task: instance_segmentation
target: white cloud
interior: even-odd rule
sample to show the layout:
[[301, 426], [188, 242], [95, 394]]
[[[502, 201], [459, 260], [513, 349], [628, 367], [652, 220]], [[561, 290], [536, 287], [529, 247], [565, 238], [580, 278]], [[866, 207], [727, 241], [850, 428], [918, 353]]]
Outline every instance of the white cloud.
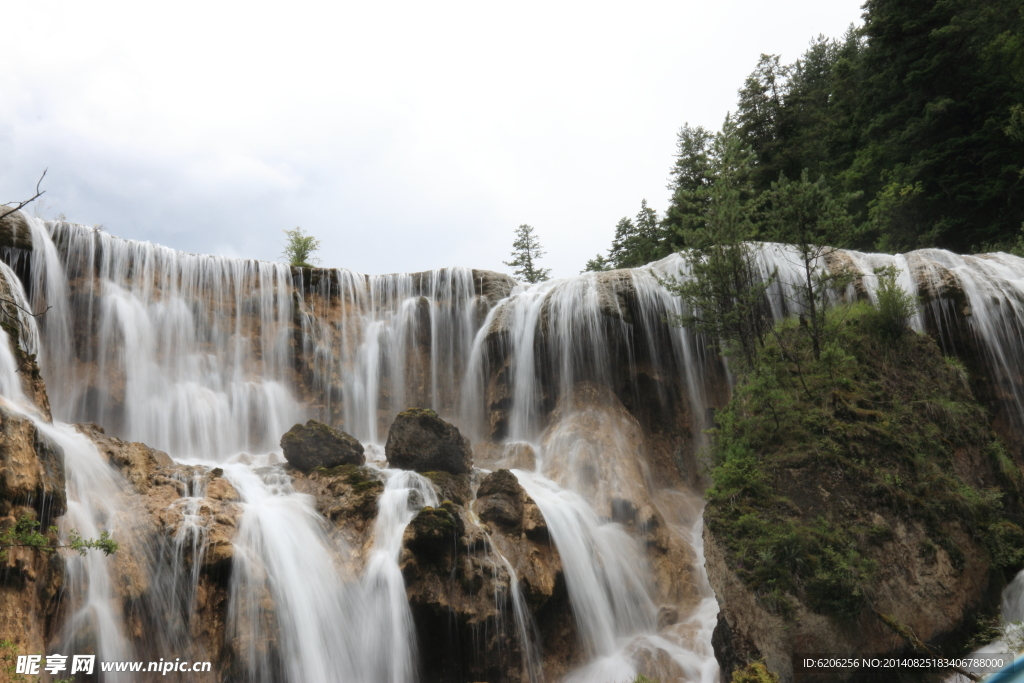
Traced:
[[41, 0], [8, 8], [0, 51], [0, 150], [7, 162], [0, 170], [0, 191], [11, 198], [26, 195], [43, 167], [50, 166], [47, 197], [57, 210], [85, 223], [104, 223], [113, 234], [161, 242], [180, 249], [276, 259], [282, 230], [299, 224], [323, 239], [323, 263], [372, 272], [412, 270], [456, 264], [503, 269], [514, 228], [524, 221], [536, 226], [556, 275], [570, 275], [609, 243], [617, 218], [635, 213], [642, 197], [663, 210], [676, 130], [685, 122], [717, 127], [760, 53], [777, 53], [793, 61], [816, 34], [838, 35], [859, 16], [858, 1], [769, 3], [741, 0], [711, 3], [647, 2], [632, 3], [522, 2], [514, 4], [404, 1], [324, 3], [196, 2], [154, 3]]

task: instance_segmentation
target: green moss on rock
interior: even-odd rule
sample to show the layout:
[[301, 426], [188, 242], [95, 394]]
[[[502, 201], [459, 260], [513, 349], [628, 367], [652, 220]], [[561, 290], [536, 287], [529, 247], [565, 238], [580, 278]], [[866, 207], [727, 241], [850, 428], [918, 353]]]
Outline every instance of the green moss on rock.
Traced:
[[[930, 337], [908, 333], [896, 345], [875, 337], [864, 323], [865, 307], [844, 311], [832, 321], [833, 338], [816, 361], [811, 357], [798, 324], [786, 321], [761, 352], [752, 371], [741, 380], [728, 407], [718, 412], [710, 450], [713, 484], [707, 493], [706, 523], [726, 553], [727, 563], [768, 609], [791, 617], [794, 597], [822, 614], [849, 619], [861, 612], [884, 545], [893, 539], [892, 525], [878, 522], [876, 513], [927, 529], [927, 553], [943, 549], [956, 569], [964, 567], [964, 551], [988, 553], [994, 567], [1019, 568], [1024, 556], [1024, 532], [1003, 504], [1019, 500], [1020, 471], [1007, 458], [989, 425], [989, 417], [972, 395], [959, 364], [947, 362]], [[955, 538], [979, 538], [975, 548], [960, 548]]]

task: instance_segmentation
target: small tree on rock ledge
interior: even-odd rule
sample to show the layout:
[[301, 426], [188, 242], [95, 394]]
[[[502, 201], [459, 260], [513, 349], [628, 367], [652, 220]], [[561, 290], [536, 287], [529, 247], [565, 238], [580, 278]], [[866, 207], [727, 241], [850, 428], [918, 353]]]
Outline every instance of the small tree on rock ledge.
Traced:
[[512, 259], [504, 264], [515, 268], [514, 275], [523, 280], [530, 283], [535, 283], [548, 280], [550, 269], [539, 268], [536, 263], [545, 253], [542, 249], [538, 239], [534, 234], [534, 227], [523, 223], [516, 231], [516, 238], [513, 243]]
[[307, 235], [300, 226], [290, 230], [284, 230], [286, 240], [282, 256], [291, 266], [306, 267], [311, 267], [315, 264], [320, 262], [318, 258], [311, 255], [320, 248], [320, 240], [311, 235]]

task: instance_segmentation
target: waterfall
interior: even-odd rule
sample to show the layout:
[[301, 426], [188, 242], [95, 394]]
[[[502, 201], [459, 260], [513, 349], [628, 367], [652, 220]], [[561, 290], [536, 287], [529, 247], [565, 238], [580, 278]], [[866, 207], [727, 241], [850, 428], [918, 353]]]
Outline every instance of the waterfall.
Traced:
[[[219, 468], [241, 497], [223, 637], [234, 657], [229, 680], [412, 683], [418, 681], [416, 632], [399, 563], [404, 529], [423, 507], [439, 504], [433, 485], [417, 473], [387, 468], [382, 447], [395, 414], [411, 406], [432, 408], [480, 446], [525, 444], [537, 455], [532, 467], [516, 466], [516, 477], [542, 513], [561, 562], [582, 658], [565, 681], [624, 683], [652, 661], [666, 661], [665, 679], [713, 682], [719, 674], [710, 643], [718, 609], [703, 569], [699, 452], [713, 410], [728, 394], [727, 372], [704, 338], [667, 322], [685, 314], [681, 301], [661, 285], [663, 278], [687, 276], [686, 260], [676, 254], [643, 268], [582, 275], [528, 286], [464, 267], [410, 274], [366, 275], [343, 269], [300, 269], [266, 262], [187, 254], [68, 223], [31, 220], [32, 254], [6, 253], [12, 267], [0, 265], [13, 297], [27, 310], [48, 312], [37, 319], [14, 310], [24, 350], [38, 355], [56, 423], [43, 421], [23, 392], [16, 359], [5, 337], [0, 342], [0, 395], [65, 450], [69, 509], [61, 524], [90, 538], [110, 530], [150, 589], [140, 609], [153, 624], [168, 614], [161, 633], [138, 636], [118, 590], [121, 568], [97, 553], [67, 559], [69, 615], [63, 628], [63, 643], [88, 643], [107, 660], [187, 652], [209, 514], [201, 509], [213, 468]], [[1006, 255], [958, 256], [936, 249], [893, 256], [838, 251], [816, 267], [849, 266], [857, 276], [845, 295], [875, 297], [877, 267], [896, 265], [903, 289], [924, 299], [915, 327], [934, 332], [948, 346], [976, 340], [998, 379], [1002, 404], [1023, 425], [1024, 260]], [[384, 485], [366, 548], [349, 547], [280, 463], [278, 440], [294, 423], [321, 419], [359, 438]], [[180, 497], [170, 504], [183, 519], [170, 538], [135, 523], [131, 486], [69, 422], [95, 422], [115, 436], [166, 451], [174, 461]], [[766, 244], [753, 246], [762, 272], [779, 274], [768, 301], [778, 318], [798, 310], [793, 291], [801, 276], [791, 246]], [[542, 661], [531, 654], [535, 632], [511, 562], [493, 550], [511, 578], [509, 600], [528, 681], [543, 680]], [[666, 597], [665, 578], [652, 564], [647, 546], [659, 524], [659, 542], [688, 551], [688, 566], [676, 568], [694, 587], [686, 600]], [[679, 615], [670, 629], [658, 622], [665, 610]]]
[[[243, 497], [244, 510], [235, 542], [235, 561], [231, 580], [228, 631], [242, 654], [245, 681], [336, 681], [375, 680], [356, 676], [361, 651], [358, 637], [359, 603], [349, 586], [351, 579], [342, 571], [341, 558], [346, 549], [326, 535], [309, 497], [295, 492], [290, 485], [290, 477], [277, 467], [255, 471], [238, 463], [225, 467], [225, 474]], [[274, 625], [266, 623], [270, 616], [263, 602], [272, 600]]]

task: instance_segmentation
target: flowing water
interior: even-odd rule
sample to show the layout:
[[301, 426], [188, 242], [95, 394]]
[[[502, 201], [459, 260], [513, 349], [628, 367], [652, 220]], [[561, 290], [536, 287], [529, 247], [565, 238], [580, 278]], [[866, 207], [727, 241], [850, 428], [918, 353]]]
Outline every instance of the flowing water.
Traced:
[[[566, 680], [620, 683], [631, 679], [653, 657], [667, 655], [677, 679], [710, 683], [718, 678], [710, 638], [718, 609], [703, 570], [700, 506], [666, 493], [653, 476], [643, 427], [630, 410], [643, 406], [655, 417], [683, 405], [691, 421], [690, 438], [673, 456], [680, 463], [695, 463], [708, 410], [721, 401], [724, 368], [700, 336], [665, 322], [685, 312], [659, 280], [686, 276], [685, 261], [676, 255], [644, 268], [582, 275], [526, 287], [470, 268], [447, 268], [424, 273], [369, 276], [343, 270], [294, 271], [280, 264], [187, 254], [66, 223], [31, 220], [34, 248], [30, 255], [8, 251], [6, 258], [26, 281], [28, 297], [7, 266], [3, 273], [28, 310], [51, 309], [37, 320], [19, 312], [23, 348], [38, 353], [56, 422], [36, 424], [65, 450], [70, 508], [62, 524], [92, 538], [104, 530], [126, 540], [126, 553], [150, 584], [148, 614], [171, 614], [159, 635], [133, 636], [114, 582], [120, 575], [114, 560], [95, 553], [69, 560], [67, 591], [73, 607], [64, 629], [64, 642], [89, 641], [103, 660], [188, 649], [207, 525], [201, 510], [210, 468], [220, 466], [241, 497], [224, 637], [236, 654], [235, 681], [416, 682], [417, 642], [399, 563], [403, 530], [422, 506], [438, 504], [432, 484], [416, 473], [381, 468], [385, 485], [366, 558], [347, 545], [317, 513], [311, 497], [296, 491], [275, 454], [280, 436], [296, 422], [314, 418], [334, 423], [366, 444], [368, 459], [384, 467], [382, 445], [394, 415], [410, 406], [430, 407], [477, 442], [530, 444], [536, 464], [515, 473], [541, 510], [561, 559], [585, 663]], [[902, 286], [912, 293], [958, 286], [968, 325], [995, 371], [1007, 373], [1002, 395], [1015, 420], [1024, 416], [1019, 370], [1023, 366], [1024, 260], [1004, 255], [966, 257], [929, 249], [897, 257], [843, 252], [867, 297], [874, 297], [876, 267], [897, 265]], [[172, 537], [161, 540], [131, 525], [129, 486], [87, 439], [64, 422], [96, 422], [123, 439], [147, 443], [192, 468], [179, 478], [181, 522]], [[678, 629], [658, 631], [658, 580], [641, 540], [619, 516], [622, 510], [657, 510], [672, 539], [692, 552], [696, 598], [680, 605]], [[800, 276], [791, 248], [759, 244], [756, 254], [764, 272], [779, 274], [769, 300], [776, 317], [800, 310], [792, 294]], [[534, 626], [510, 563], [498, 556], [512, 578], [511, 608], [527, 680], [542, 681]], [[953, 341], [962, 314], [951, 296], [932, 298], [915, 323]], [[30, 414], [7, 344], [0, 344], [0, 395]]]

